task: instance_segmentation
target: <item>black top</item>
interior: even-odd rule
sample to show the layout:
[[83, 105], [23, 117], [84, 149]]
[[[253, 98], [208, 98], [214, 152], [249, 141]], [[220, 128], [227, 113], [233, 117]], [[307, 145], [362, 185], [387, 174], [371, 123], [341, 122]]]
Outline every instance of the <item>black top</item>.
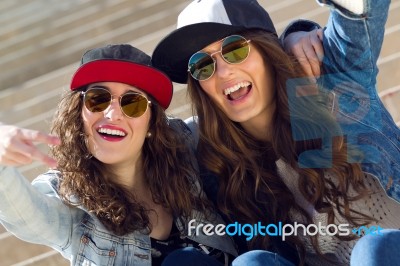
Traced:
[[[152, 251], [151, 249], [152, 261], [152, 266], [160, 266], [167, 255], [176, 250], [181, 249], [187, 247], [193, 247], [204, 253], [204, 250], [200, 246], [200, 244], [185, 237], [181, 235], [178, 229], [174, 223], [173, 224], [170, 235], [166, 240], [160, 240], [151, 238], [151, 243]], [[205, 247], [209, 253], [208, 255], [216, 258], [220, 262], [224, 263], [224, 255], [222, 251], [209, 247]]]
[[[295, 265], [299, 265], [299, 255], [296, 248], [284, 241], [278, 236], [271, 236], [271, 245], [268, 250], [268, 251], [276, 253], [287, 260], [291, 262]], [[217, 176], [206, 169], [200, 165], [201, 178], [203, 183], [203, 188], [208, 198], [217, 206], [219, 185], [218, 178]], [[238, 254], [240, 255], [251, 250], [248, 245], [248, 242], [245, 235], [237, 236], [239, 235], [234, 235], [233, 238], [237, 246], [238, 250]], [[236, 221], [234, 219], [230, 219], [220, 211], [220, 214], [224, 220], [228, 224]], [[253, 247], [253, 249], [262, 249], [261, 247], [259, 248]]]

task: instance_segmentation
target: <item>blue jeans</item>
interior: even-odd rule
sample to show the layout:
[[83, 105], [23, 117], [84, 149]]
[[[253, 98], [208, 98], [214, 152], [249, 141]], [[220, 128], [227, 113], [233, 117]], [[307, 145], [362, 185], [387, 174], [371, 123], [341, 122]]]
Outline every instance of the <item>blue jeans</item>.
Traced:
[[231, 266], [266, 266], [264, 265], [273, 266], [293, 266], [293, 264], [288, 261], [280, 256], [278, 254], [262, 250], [255, 250], [247, 252], [239, 256], [232, 262]]
[[[194, 248], [189, 247], [174, 251], [165, 258], [161, 266], [178, 266], [182, 265], [199, 266], [223, 266], [223, 264], [212, 257], [200, 252]], [[243, 254], [238, 257], [232, 262], [231, 266], [266, 266], [264, 265], [273, 266], [293, 266], [293, 264], [289, 262], [275, 253], [270, 252], [261, 250], [253, 250], [255, 251], [250, 251]]]
[[180, 265], [184, 266], [188, 265], [193, 266], [223, 266], [223, 264], [214, 258], [201, 252], [196, 249], [191, 247], [179, 249], [170, 253], [163, 261], [162, 266], [180, 266]]
[[396, 266], [400, 265], [400, 258], [399, 254], [400, 246], [400, 230], [393, 230], [387, 229], [381, 231], [379, 235], [367, 235], [363, 237], [359, 240], [355, 246], [352, 251], [350, 266]]
[[[337, 6], [331, 14], [326, 28], [324, 32], [324, 38], [323, 42], [325, 54], [323, 62], [323, 74], [319, 79], [320, 84], [333, 96], [331, 105], [342, 128], [342, 134], [347, 138], [347, 143], [362, 152], [362, 169], [377, 176], [384, 187], [389, 185], [393, 180], [393, 183], [388, 190], [388, 195], [400, 202], [400, 131], [378, 96], [376, 86], [376, 77], [378, 73], [377, 61], [382, 45], [390, 0], [365, 0], [366, 6], [366, 13], [361, 16], [356, 16]], [[351, 163], [360, 160], [356, 157], [352, 157], [349, 153], [348, 161]], [[318, 2], [334, 6], [330, 0], [318, 0]]]

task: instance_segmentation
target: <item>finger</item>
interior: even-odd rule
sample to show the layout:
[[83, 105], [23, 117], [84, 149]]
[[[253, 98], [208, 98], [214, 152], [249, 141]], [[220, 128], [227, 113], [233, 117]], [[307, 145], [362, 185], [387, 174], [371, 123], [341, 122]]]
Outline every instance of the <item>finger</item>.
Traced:
[[316, 34], [317, 32], [317, 36], [318, 36], [320, 41], [323, 42], [323, 34], [324, 32], [322, 28], [321, 29], [317, 29]]
[[29, 141], [42, 143], [52, 145], [59, 145], [61, 142], [59, 138], [58, 137], [43, 133], [39, 131], [27, 129], [21, 129], [20, 133], [24, 139], [28, 140]]
[[300, 64], [304, 72], [307, 77], [314, 77], [312, 67], [307, 57], [305, 56], [302, 57], [297, 57], [299, 58], [298, 61]]
[[15, 166], [19, 166], [29, 164], [33, 161], [31, 157], [19, 152], [9, 151], [8, 151], [6, 155], [1, 157], [1, 163], [4, 165]]
[[52, 168], [57, 167], [57, 161], [45, 153], [41, 151], [35, 146], [31, 146], [29, 150], [30, 154], [31, 160], [35, 160], [39, 161]]
[[32, 157], [34, 159], [40, 161], [51, 168], [56, 168], [57, 166], [57, 161], [55, 160], [51, 157], [37, 149], [33, 152]]
[[310, 36], [310, 38], [311, 46], [312, 46], [319, 61], [322, 62], [324, 56], [324, 52], [323, 45], [322, 41], [318, 35], [318, 32], [321, 32], [322, 35], [322, 30], [320, 31], [316, 31], [317, 34]]
[[16, 161], [9, 158], [3, 158], [5, 159], [1, 159], [1, 165], [12, 166], [18, 167], [19, 166], [24, 165], [22, 164], [21, 163]]
[[[49, 166], [50, 167], [55, 167], [57, 166], [57, 162], [46, 154], [38, 149], [39, 148], [32, 143], [31, 143], [25, 140], [24, 142], [18, 141], [14, 142], [12, 146], [11, 145], [12, 149], [9, 152], [9, 154], [14, 154], [12, 153], [20, 154], [21, 163], [23, 164], [27, 164], [32, 163], [33, 160], [37, 160]], [[16, 157], [12, 159], [16, 160]], [[26, 159], [21, 159], [23, 158], [28, 158]]]
[[306, 48], [304, 51], [305, 55], [306, 55], [311, 73], [309, 76], [317, 77], [320, 76], [320, 62], [314, 49], [310, 48]]
[[293, 47], [291, 52], [295, 57], [300, 64], [302, 68], [306, 75], [307, 76], [313, 76], [313, 74], [312, 69], [307, 57], [303, 48], [303, 46], [295, 46], [297, 47]]

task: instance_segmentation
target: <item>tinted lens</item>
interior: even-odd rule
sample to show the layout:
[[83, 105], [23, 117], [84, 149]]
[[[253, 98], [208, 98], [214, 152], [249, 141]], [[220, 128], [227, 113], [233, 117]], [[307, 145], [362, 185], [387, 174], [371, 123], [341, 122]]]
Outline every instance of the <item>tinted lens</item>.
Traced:
[[222, 45], [222, 49], [221, 53], [224, 59], [228, 62], [234, 64], [240, 63], [246, 59], [249, 54], [250, 47], [248, 41], [242, 37], [237, 35], [233, 35], [228, 37], [223, 41]]
[[[237, 35], [231, 35], [224, 39], [221, 45], [221, 50], [219, 51], [226, 62], [232, 64], [237, 64], [242, 62], [248, 57], [250, 50], [249, 42], [244, 37]], [[215, 70], [215, 62], [211, 56], [219, 52], [212, 53], [211, 55], [204, 52], [197, 52], [189, 59], [188, 70], [192, 76], [194, 78], [198, 80], [206, 80], [214, 74]]]
[[202, 52], [196, 52], [189, 60], [189, 71], [194, 78], [198, 80], [205, 80], [212, 76], [214, 72], [214, 62], [212, 58], [209, 54]]
[[[148, 101], [146, 97], [139, 93], [131, 92], [127, 92], [121, 96], [120, 101], [120, 107], [123, 113], [130, 118], [134, 118], [139, 117], [145, 113], [147, 109], [148, 105]], [[84, 94], [84, 103], [87, 109], [92, 112], [101, 112], [107, 109], [110, 105], [112, 98], [112, 96], [109, 91], [104, 89], [98, 88], [88, 89]]]
[[111, 99], [111, 95], [107, 90], [94, 88], [95, 89], [89, 89], [84, 95], [84, 102], [87, 109], [92, 112], [101, 112], [105, 110], [110, 105]]
[[129, 117], [139, 117], [145, 113], [147, 109], [148, 105], [148, 100], [142, 95], [138, 93], [132, 93], [128, 92], [121, 97], [121, 108], [125, 115]]

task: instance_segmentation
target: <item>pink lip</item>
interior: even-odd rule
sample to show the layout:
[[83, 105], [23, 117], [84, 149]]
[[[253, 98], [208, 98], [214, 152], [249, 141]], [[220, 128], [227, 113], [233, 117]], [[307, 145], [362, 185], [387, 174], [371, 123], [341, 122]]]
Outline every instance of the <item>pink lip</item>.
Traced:
[[101, 135], [99, 134], [101, 138], [107, 141], [112, 142], [118, 142], [123, 140], [125, 138], [123, 137], [116, 137]]
[[[117, 142], [121, 141], [126, 137], [127, 133], [125, 130], [119, 127], [112, 125], [102, 125], [98, 127], [97, 127], [96, 131], [99, 136], [103, 139], [107, 141], [113, 142]], [[103, 135], [98, 132], [99, 129], [104, 129], [117, 130], [121, 131], [125, 133], [125, 135], [123, 138], [122, 136], [116, 137], [118, 136]]]

